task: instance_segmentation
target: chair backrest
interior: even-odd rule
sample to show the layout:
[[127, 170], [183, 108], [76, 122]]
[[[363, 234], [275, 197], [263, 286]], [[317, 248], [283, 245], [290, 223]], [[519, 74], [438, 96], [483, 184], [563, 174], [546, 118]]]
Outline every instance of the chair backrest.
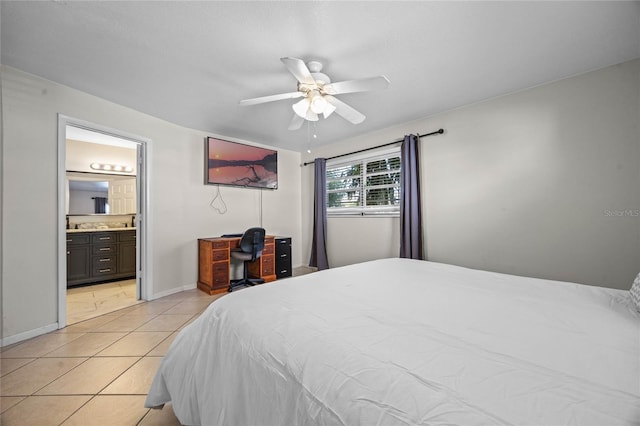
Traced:
[[264, 248], [265, 240], [265, 228], [254, 227], [245, 231], [240, 241], [240, 249], [244, 252], [252, 254], [252, 261], [261, 256], [261, 254]]

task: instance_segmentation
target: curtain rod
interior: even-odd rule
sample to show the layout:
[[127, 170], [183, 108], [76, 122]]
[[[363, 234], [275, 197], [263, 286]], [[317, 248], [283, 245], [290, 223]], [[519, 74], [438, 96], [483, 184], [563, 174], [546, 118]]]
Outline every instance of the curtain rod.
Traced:
[[[404, 139], [401, 139], [388, 143], [372, 147], [363, 149], [348, 153], [338, 155], [326, 158], [329, 160], [346, 156], [363, 152], [383, 147], [399, 143], [404, 141]], [[444, 134], [444, 129], [439, 129], [439, 130], [432, 132], [420, 135], [418, 135], [419, 138], [429, 136], [440, 134]], [[314, 161], [312, 161], [303, 163], [304, 167], [310, 164], [314, 164]]]

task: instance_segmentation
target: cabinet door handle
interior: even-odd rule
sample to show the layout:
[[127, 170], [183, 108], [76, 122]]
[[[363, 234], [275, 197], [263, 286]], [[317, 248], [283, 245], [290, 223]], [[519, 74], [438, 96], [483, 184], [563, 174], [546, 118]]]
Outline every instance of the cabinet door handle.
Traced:
[[71, 239], [67, 239], [66, 242], [71, 242], [74, 240]]
[[99, 251], [110, 251], [110, 247], [105, 247], [107, 248], [100, 248]]
[[67, 255], [70, 255], [70, 251], [67, 251]]
[[281, 259], [283, 257], [288, 257], [288, 255], [286, 254], [282, 254], [280, 255]]
[[111, 237], [100, 237], [99, 240], [111, 240]]
[[98, 260], [100, 261], [98, 262], [107, 262], [111, 261], [111, 258], [103, 258]]
[[100, 269], [99, 272], [101, 273], [105, 272], [109, 272], [112, 270], [109, 268], [105, 268], [107, 269]]

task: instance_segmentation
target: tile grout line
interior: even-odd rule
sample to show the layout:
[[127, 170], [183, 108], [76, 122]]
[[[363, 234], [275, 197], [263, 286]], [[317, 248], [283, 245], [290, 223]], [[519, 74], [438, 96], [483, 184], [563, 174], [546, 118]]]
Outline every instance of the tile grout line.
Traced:
[[[155, 301], [146, 301], [108, 313], [84, 320], [68, 326], [81, 324], [86, 321], [119, 312], [113, 319], [77, 332], [68, 332], [79, 336], [60, 345], [56, 345], [38, 356], [29, 356], [6, 359], [17, 359], [32, 358], [31, 360], [1, 377], [16, 372], [38, 360], [61, 358], [65, 359], [84, 358], [84, 360], [69, 370], [57, 376], [27, 395], [14, 395], [21, 400], [6, 410], [11, 410], [23, 403], [28, 397], [36, 398], [50, 396], [89, 396], [91, 397], [68, 415], [60, 424], [63, 424], [85, 407], [98, 396], [145, 396], [147, 393], [135, 394], [101, 394], [104, 390], [133, 369], [134, 366], [140, 365], [144, 358], [158, 358], [162, 360], [166, 354], [166, 350], [156, 355], [152, 355], [153, 351], [200, 316], [217, 298], [200, 297], [198, 292], [173, 300], [162, 301], [162, 298], [154, 300], [166, 303], [160, 311], [151, 313], [145, 312], [143, 306], [151, 304]], [[132, 364], [94, 393], [88, 394], [66, 394], [36, 395], [44, 388], [83, 365], [92, 358], [98, 359], [107, 357], [114, 358], [122, 357], [137, 358]], [[89, 333], [122, 333], [122, 335], [112, 342], [89, 355], [71, 356], [46, 356], [71, 344]], [[116, 355], [100, 356], [100, 354], [134, 333], [167, 333], [167, 335], [141, 355]], [[97, 330], [127, 315], [143, 315], [149, 318], [132, 330]], [[187, 318], [183, 321], [168, 328], [162, 327], [158, 330], [146, 330], [140, 331], [140, 329], [163, 316], [168, 318], [179, 315]], [[151, 410], [147, 409], [137, 421], [136, 425], [140, 424], [149, 414]], [[184, 312], [168, 312], [185, 303]], [[27, 341], [2, 349], [2, 351], [18, 347]]]

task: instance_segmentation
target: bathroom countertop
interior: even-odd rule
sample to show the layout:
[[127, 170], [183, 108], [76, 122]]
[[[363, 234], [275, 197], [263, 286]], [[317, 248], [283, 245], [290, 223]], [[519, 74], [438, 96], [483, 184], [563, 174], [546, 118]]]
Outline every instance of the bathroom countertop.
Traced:
[[121, 231], [130, 231], [128, 230], [134, 231], [137, 229], [133, 227], [120, 227], [118, 228], [110, 228], [100, 229], [96, 228], [84, 229], [67, 229], [66, 232], [69, 233], [92, 232], [100, 232]]

